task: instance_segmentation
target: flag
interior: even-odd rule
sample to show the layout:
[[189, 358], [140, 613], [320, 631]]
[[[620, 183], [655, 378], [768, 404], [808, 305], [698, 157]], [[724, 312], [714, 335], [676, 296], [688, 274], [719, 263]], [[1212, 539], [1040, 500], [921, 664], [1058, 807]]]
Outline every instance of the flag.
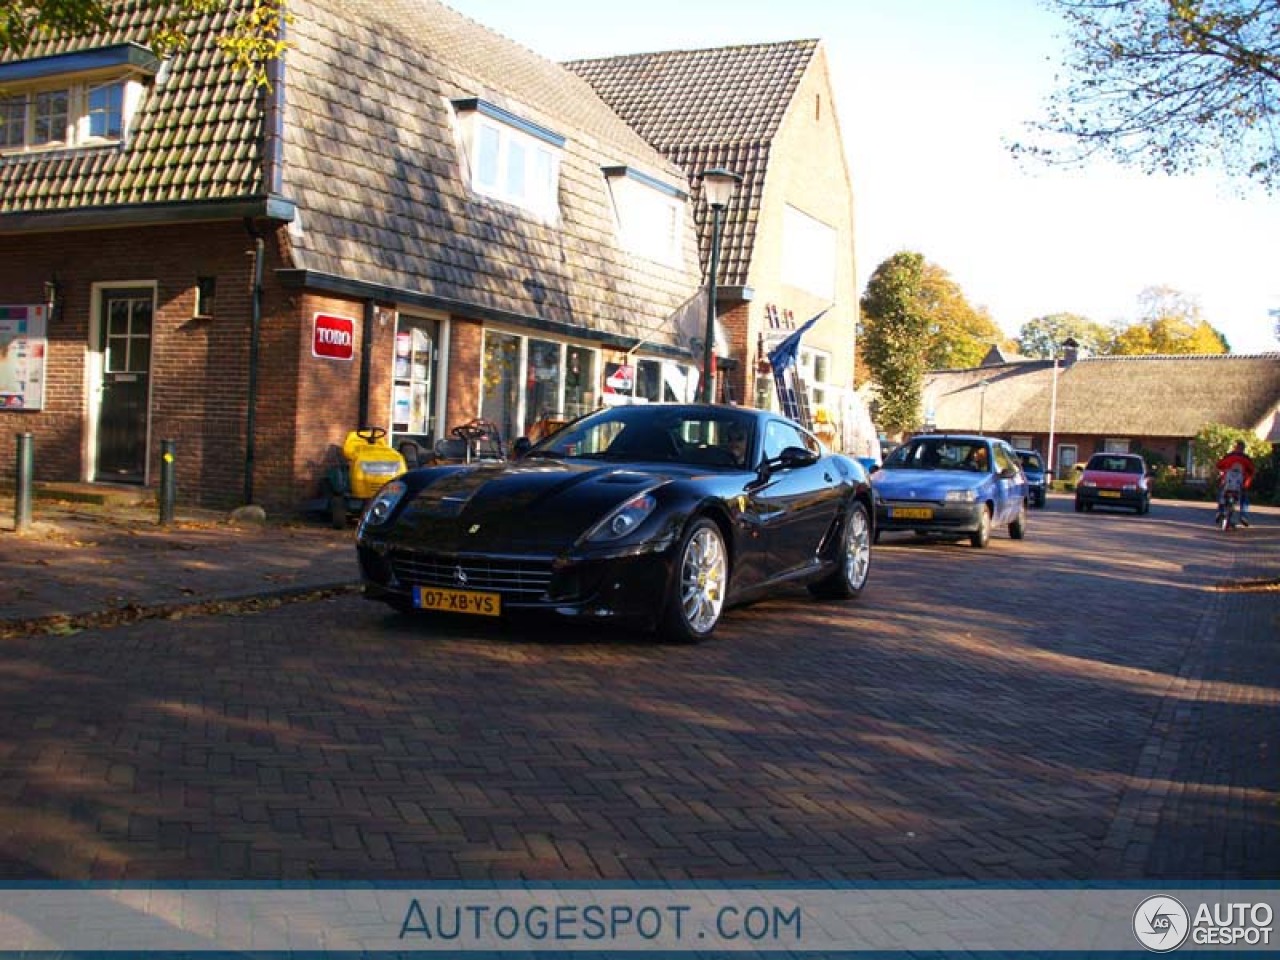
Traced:
[[[668, 321], [673, 326], [678, 344], [695, 358], [700, 359], [703, 353], [706, 329], [707, 303], [707, 295], [705, 290], [699, 290], [685, 301], [669, 315]], [[722, 327], [717, 319], [714, 329], [713, 354], [726, 357], [730, 350]]]
[[768, 360], [774, 372], [775, 376], [783, 372], [795, 362], [802, 337], [830, 308], [821, 311], [790, 334], [773, 349], [768, 353]]

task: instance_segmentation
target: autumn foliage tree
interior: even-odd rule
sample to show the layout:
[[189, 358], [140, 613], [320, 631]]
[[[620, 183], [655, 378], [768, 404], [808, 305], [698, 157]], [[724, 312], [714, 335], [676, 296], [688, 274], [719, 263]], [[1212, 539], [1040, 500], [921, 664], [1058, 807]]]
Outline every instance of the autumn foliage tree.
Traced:
[[970, 304], [960, 287], [942, 267], [925, 260], [918, 295], [929, 321], [926, 361], [929, 369], [956, 369], [978, 366], [993, 345], [1005, 345], [1006, 338], [985, 308], [976, 308]]
[[1114, 355], [1170, 354], [1221, 354], [1229, 352], [1229, 345], [1223, 335], [1202, 318], [1199, 304], [1195, 299], [1169, 287], [1149, 287], [1139, 297], [1142, 314], [1140, 321], [1116, 330], [1107, 352]]
[[1148, 171], [1175, 174], [1215, 165], [1229, 173], [1246, 177], [1272, 191], [1280, 187], [1280, 0], [1046, 0], [1066, 20], [1069, 45], [1064, 85], [1051, 96], [1045, 120], [1035, 125], [1040, 134], [1032, 144], [1018, 144], [1013, 149], [1054, 162], [1074, 162], [1101, 154]]
[[877, 421], [884, 430], [895, 433], [913, 428], [919, 421], [924, 375], [928, 365], [924, 348], [929, 334], [929, 318], [920, 295], [925, 271], [925, 258], [919, 253], [899, 252], [881, 263], [871, 277], [861, 301], [862, 323], [862, 350], [872, 379], [878, 388]]

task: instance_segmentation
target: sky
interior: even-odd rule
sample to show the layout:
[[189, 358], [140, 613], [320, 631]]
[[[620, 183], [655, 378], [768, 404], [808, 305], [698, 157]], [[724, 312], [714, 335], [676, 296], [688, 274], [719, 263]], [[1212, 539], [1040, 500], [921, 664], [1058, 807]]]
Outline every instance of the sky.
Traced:
[[1105, 324], [1138, 320], [1138, 295], [1150, 286], [1170, 287], [1198, 301], [1204, 318], [1225, 335], [1235, 354], [1280, 349], [1268, 311], [1280, 309], [1280, 199], [1211, 174], [1170, 179], [1098, 161], [1082, 171], [1052, 168], [1012, 157], [1007, 145], [1028, 138], [1029, 124], [1042, 117], [1061, 63], [1065, 31], [1057, 15], [1035, 0], [649, 0], [636, 4], [610, 4], [592, 0], [444, 0], [460, 12], [554, 61], [656, 51], [817, 38], [825, 45], [854, 192], [858, 295], [878, 264], [899, 250], [915, 250], [948, 272], [974, 306], [984, 306], [1010, 337], [1029, 319], [1065, 311]]

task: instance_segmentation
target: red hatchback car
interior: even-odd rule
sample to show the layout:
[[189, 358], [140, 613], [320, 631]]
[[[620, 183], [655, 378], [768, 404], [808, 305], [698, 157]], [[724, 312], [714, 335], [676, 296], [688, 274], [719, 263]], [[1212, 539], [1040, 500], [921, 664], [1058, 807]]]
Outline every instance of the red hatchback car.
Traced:
[[1094, 506], [1121, 507], [1132, 509], [1138, 514], [1146, 514], [1150, 508], [1150, 479], [1147, 466], [1141, 455], [1097, 453], [1090, 458], [1078, 482], [1075, 497], [1075, 508], [1077, 512], [1092, 510]]

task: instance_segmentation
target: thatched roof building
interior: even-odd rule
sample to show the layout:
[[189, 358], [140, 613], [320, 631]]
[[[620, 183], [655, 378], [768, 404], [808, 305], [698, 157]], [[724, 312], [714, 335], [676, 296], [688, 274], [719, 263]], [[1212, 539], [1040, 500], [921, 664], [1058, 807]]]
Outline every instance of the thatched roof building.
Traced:
[[1091, 357], [1057, 365], [1047, 359], [992, 362], [970, 369], [933, 371], [925, 376], [923, 413], [927, 425], [940, 431], [985, 431], [1045, 449], [1051, 428], [1057, 440], [1076, 446], [1081, 457], [1109, 442], [1127, 441], [1132, 449], [1167, 450], [1170, 462], [1183, 462], [1187, 442], [1210, 423], [1248, 430], [1273, 443], [1280, 442], [1280, 356], [1279, 352], [1251, 355], [1216, 355]]

